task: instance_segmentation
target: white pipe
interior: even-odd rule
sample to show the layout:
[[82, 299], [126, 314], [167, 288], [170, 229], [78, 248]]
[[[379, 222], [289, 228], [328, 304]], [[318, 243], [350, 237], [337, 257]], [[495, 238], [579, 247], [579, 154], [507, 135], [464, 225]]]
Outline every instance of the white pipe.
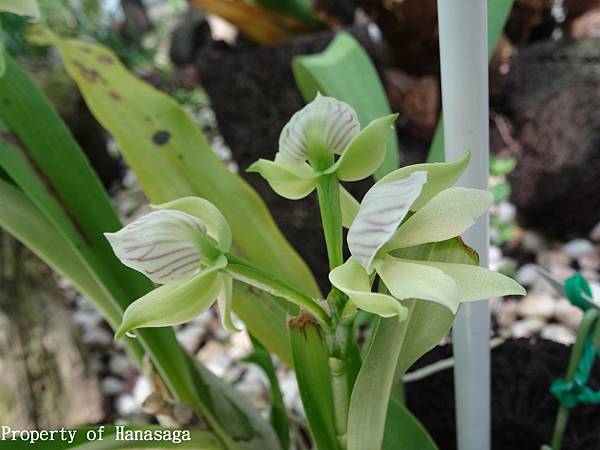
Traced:
[[[455, 159], [468, 149], [473, 153], [471, 163], [458, 184], [464, 186], [483, 189], [488, 189], [489, 140], [487, 18], [487, 0], [438, 0], [439, 34], [441, 62], [442, 100], [444, 115], [444, 131], [446, 160]], [[454, 370], [458, 450], [490, 450], [490, 444], [490, 323], [489, 302], [486, 300], [462, 305], [454, 325], [453, 338], [455, 365]], [[487, 215], [464, 235], [465, 241], [479, 253], [481, 266], [488, 266], [489, 225]]]

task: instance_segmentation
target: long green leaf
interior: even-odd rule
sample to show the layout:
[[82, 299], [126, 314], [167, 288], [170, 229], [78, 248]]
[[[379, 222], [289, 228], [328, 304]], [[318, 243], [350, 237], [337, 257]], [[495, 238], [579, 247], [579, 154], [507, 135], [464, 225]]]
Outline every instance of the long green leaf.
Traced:
[[[368, 55], [358, 42], [349, 34], [341, 31], [323, 52], [315, 55], [305, 55], [294, 58], [292, 67], [296, 82], [306, 102], [313, 100], [317, 92], [345, 101], [355, 109], [362, 127], [379, 117], [389, 115], [391, 111], [383, 86], [375, 68]], [[397, 136], [394, 130], [389, 130], [386, 158], [374, 175], [377, 180], [398, 167], [399, 160]]]
[[[3, 228], [23, 243], [57, 272], [71, 280], [77, 289], [93, 301], [102, 314], [114, 329], [118, 326], [121, 316], [121, 310], [116, 307], [103, 289], [82, 262], [80, 258], [61, 234], [56, 231], [53, 226], [46, 218], [20, 190], [4, 180], [0, 179], [0, 227]], [[133, 340], [128, 340], [126, 343], [132, 355], [138, 363], [141, 363], [144, 352], [141, 346]]]
[[[314, 296], [318, 296], [318, 288], [309, 270], [278, 229], [263, 202], [255, 191], [239, 177], [231, 173], [212, 151], [204, 135], [181, 108], [169, 97], [131, 75], [111, 51], [99, 46], [74, 40], [59, 40], [58, 44], [67, 70], [78, 85], [91, 111], [103, 126], [114, 136], [147, 195], [156, 204], [187, 196], [194, 195], [204, 197], [218, 206], [232, 228], [235, 244], [249, 260]], [[243, 289], [235, 288], [234, 293], [234, 310], [248, 326], [250, 331], [268, 348], [289, 363], [290, 352], [282, 349], [281, 343], [287, 343], [287, 335], [281, 331], [285, 329], [285, 308], [270, 296], [263, 293], [246, 296]]]
[[[102, 234], [103, 231], [116, 231], [121, 225], [100, 183], [77, 145], [45, 97], [9, 56], [6, 75], [0, 80], [0, 97], [6, 106], [0, 110], [0, 116], [14, 133], [16, 141], [14, 146], [0, 139], [0, 165], [79, 257], [82, 263], [96, 279], [116, 308], [122, 310], [132, 301], [153, 287], [148, 280], [123, 266], [111, 252]], [[218, 417], [207, 393], [199, 388], [207, 383], [205, 377], [189, 361], [189, 357], [178, 343], [171, 328], [143, 329], [138, 332], [138, 341], [145, 348], [163, 379], [176, 398], [190, 405], [205, 419], [227, 448], [233, 449], [238, 447], [224, 430], [230, 421]], [[276, 438], [256, 427], [256, 433], [250, 437], [246, 432], [243, 437], [249, 448], [276, 448]], [[240, 420], [245, 416], [234, 397], [230, 395], [231, 408], [239, 410]]]
[[[488, 0], [488, 57], [490, 61], [505, 25], [515, 0]], [[443, 116], [440, 116], [430, 148], [428, 153], [427, 162], [440, 162], [445, 161], [443, 127]]]
[[268, 351], [258, 340], [251, 336], [254, 349], [252, 353], [246, 357], [246, 361], [254, 363], [262, 369], [269, 380], [271, 399], [270, 421], [278, 436], [282, 449], [286, 450], [289, 449], [290, 441], [289, 435], [290, 431], [289, 422], [283, 398], [272, 357]]
[[392, 397], [389, 404], [384, 436], [383, 449], [406, 450], [437, 450], [438, 448], [434, 441], [421, 424], [402, 403]]
[[[384, 432], [395, 435], [400, 425], [385, 420], [389, 411], [388, 406], [394, 382], [422, 355], [438, 344], [450, 329], [454, 317], [445, 307], [433, 302], [412, 299], [402, 303], [409, 309], [407, 319], [401, 322], [394, 318], [381, 320], [375, 332], [369, 351], [357, 378], [351, 399], [348, 423], [348, 450], [380, 450], [384, 439]], [[458, 237], [447, 241], [426, 244], [393, 252], [394, 256], [411, 259], [472, 264], [477, 264], [477, 258], [473, 251], [466, 247]], [[385, 450], [390, 450], [404, 447], [384, 447]], [[405, 442], [406, 449], [412, 449], [409, 442]], [[389, 442], [397, 440], [390, 438]]]

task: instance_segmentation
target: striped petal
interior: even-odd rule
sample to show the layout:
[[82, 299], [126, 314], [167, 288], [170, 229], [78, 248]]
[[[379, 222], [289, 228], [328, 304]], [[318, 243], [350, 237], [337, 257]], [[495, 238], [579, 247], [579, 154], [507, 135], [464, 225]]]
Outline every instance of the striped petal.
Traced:
[[155, 210], [175, 210], [192, 216], [205, 226], [207, 234], [216, 241], [218, 249], [223, 253], [229, 251], [232, 243], [232, 233], [227, 221], [218, 208], [208, 201], [202, 198], [196, 197], [183, 197], [170, 202], [158, 205], [150, 205]]
[[279, 152], [291, 161], [301, 164], [308, 160], [310, 152], [324, 149], [340, 155], [360, 130], [360, 125], [356, 113], [349, 105], [334, 98], [322, 96], [318, 93], [316, 99], [294, 114], [282, 130], [279, 140]]
[[192, 320], [210, 307], [223, 287], [219, 270], [226, 265], [226, 258], [221, 256], [221, 261], [214, 266], [193, 277], [181, 285], [172, 284], [161, 286], [135, 301], [126, 309], [120, 326], [115, 335], [116, 340], [126, 333], [137, 328], [170, 326], [180, 324]]
[[397, 316], [400, 321], [406, 319], [407, 315], [407, 308], [400, 303], [397, 299], [385, 294], [371, 292], [371, 286], [368, 274], [358, 261], [351, 257], [343, 265], [339, 266], [329, 273], [329, 277], [331, 284], [348, 296], [349, 300], [362, 310], [375, 314], [385, 318]]
[[438, 303], [446, 307], [454, 314], [457, 310], [460, 303], [459, 288], [453, 279], [438, 268], [389, 257], [384, 260], [377, 260], [375, 264], [377, 272], [392, 295], [401, 300], [412, 298], [426, 300]]
[[444, 190], [435, 196], [404, 223], [395, 233], [385, 246], [385, 251], [414, 246], [430, 242], [439, 242], [458, 236], [475, 224], [476, 220], [489, 209], [493, 202], [493, 197], [490, 192], [476, 189], [456, 187]]
[[351, 253], [363, 266], [370, 274], [372, 261], [380, 248], [390, 239], [408, 212], [411, 205], [420, 194], [423, 186], [427, 180], [427, 172], [415, 172], [407, 178], [387, 183], [378, 183], [369, 190], [363, 199], [359, 211], [348, 232], [347, 241]]
[[104, 233], [112, 247], [115, 254], [124, 265], [141, 272], [157, 284], [182, 283], [200, 271], [202, 255], [197, 242], [198, 237], [206, 234], [205, 226], [198, 218], [182, 212], [173, 210], [162, 210], [152, 212], [139, 218], [116, 233]]

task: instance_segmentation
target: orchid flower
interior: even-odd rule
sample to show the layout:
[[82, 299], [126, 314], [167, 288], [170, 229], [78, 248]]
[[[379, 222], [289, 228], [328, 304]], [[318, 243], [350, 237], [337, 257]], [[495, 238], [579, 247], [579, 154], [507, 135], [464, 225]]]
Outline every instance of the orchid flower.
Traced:
[[[370, 176], [381, 164], [385, 156], [388, 132], [397, 115], [393, 114], [374, 120], [361, 131], [356, 112], [347, 104], [334, 98], [317, 94], [316, 98], [302, 109], [294, 114], [282, 130], [279, 140], [279, 149], [273, 161], [260, 159], [248, 168], [248, 172], [258, 172], [265, 178], [275, 192], [288, 199], [300, 199], [311, 193], [317, 187], [319, 176], [335, 174], [338, 179], [345, 181], [356, 181]], [[336, 161], [335, 155], [339, 155]]]
[[[332, 284], [347, 295], [352, 303], [360, 309], [385, 317], [398, 316], [399, 321], [406, 318], [407, 310], [401, 301], [413, 298], [435, 302], [448, 308], [452, 313], [456, 313], [460, 303], [504, 295], [524, 295], [524, 289], [510, 278], [481, 267], [472, 265], [398, 258], [392, 255], [394, 250], [413, 247], [428, 243], [445, 241], [457, 237], [474, 224], [479, 216], [485, 213], [493, 202], [492, 195], [487, 191], [452, 186], [467, 166], [470, 157], [468, 153], [462, 158], [451, 163], [424, 164], [405, 167], [389, 174], [374, 185], [364, 197], [360, 205], [353, 205], [353, 199], [345, 197], [345, 222], [349, 227], [347, 242], [352, 256], [342, 265], [333, 270], [329, 277]], [[391, 294], [371, 293], [371, 283], [375, 273], [379, 276]]]
[[232, 235], [228, 224], [218, 209], [211, 203], [201, 198], [187, 197], [154, 207], [154, 211], [141, 217], [117, 232], [105, 234], [115, 254], [123, 264], [142, 273], [160, 286], [134, 302], [126, 309], [121, 325], [116, 333], [116, 339], [133, 329], [141, 327], [157, 327], [179, 324], [195, 318], [217, 301], [223, 326], [230, 331], [239, 331], [232, 323], [231, 314], [232, 278], [224, 272], [228, 262], [226, 255], [232, 243]]

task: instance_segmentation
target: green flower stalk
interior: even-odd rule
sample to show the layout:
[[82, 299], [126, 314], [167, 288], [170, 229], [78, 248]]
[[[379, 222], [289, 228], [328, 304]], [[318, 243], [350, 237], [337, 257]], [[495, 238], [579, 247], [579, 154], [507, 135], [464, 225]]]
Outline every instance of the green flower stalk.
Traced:
[[[493, 203], [492, 195], [487, 191], [455, 187], [450, 187], [461, 175], [469, 161], [469, 153], [462, 158], [451, 163], [425, 164], [405, 167], [389, 174], [374, 185], [367, 193], [357, 209], [347, 197], [346, 204], [356, 213], [348, 230], [347, 242], [352, 255], [345, 264], [330, 272], [330, 281], [360, 309], [385, 317], [398, 316], [399, 321], [406, 319], [407, 311], [401, 301], [413, 298], [435, 302], [447, 307], [453, 314], [457, 312], [460, 303], [505, 295], [524, 295], [524, 289], [512, 279], [481, 267], [463, 264], [410, 260], [394, 257], [394, 250], [447, 240], [459, 236], [474, 224], [477, 218], [486, 212]], [[371, 283], [376, 272], [392, 295], [371, 292]], [[348, 223], [353, 213], [346, 213]]]

